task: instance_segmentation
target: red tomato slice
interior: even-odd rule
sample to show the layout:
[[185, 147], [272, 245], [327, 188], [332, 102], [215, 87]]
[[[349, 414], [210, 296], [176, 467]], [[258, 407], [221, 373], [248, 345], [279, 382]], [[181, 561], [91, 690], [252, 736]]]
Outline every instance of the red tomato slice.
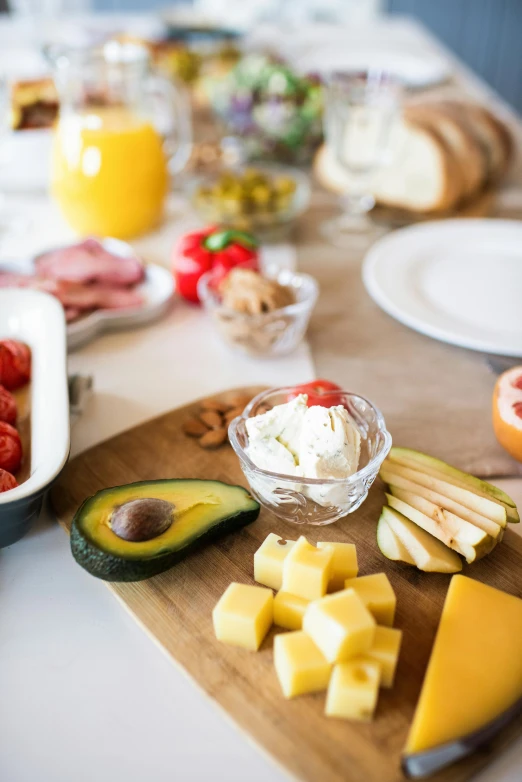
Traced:
[[23, 386], [30, 380], [31, 374], [31, 355], [29, 347], [23, 343], [13, 340], [2, 340], [0, 343], [0, 383], [9, 390], [13, 390]]
[[9, 472], [5, 470], [0, 468], [0, 493], [8, 491], [18, 486], [19, 485], [14, 476]]
[[20, 466], [22, 458], [22, 446], [19, 434], [15, 428], [6, 422], [0, 422], [0, 468], [12, 473], [16, 472]]
[[17, 416], [17, 407], [16, 402], [13, 396], [4, 386], [0, 385], [0, 420], [11, 424], [15, 423]]
[[309, 407], [317, 405], [327, 407], [343, 404], [342, 397], [338, 394], [330, 392], [338, 392], [342, 391], [341, 387], [330, 381], [322, 379], [318, 379], [309, 383], [296, 386], [287, 396], [287, 401], [290, 401], [301, 394], [307, 394]]

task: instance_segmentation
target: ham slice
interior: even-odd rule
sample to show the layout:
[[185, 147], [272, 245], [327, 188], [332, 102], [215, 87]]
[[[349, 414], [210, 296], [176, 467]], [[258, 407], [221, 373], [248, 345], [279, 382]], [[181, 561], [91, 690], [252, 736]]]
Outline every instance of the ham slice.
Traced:
[[21, 288], [29, 288], [46, 292], [56, 296], [65, 308], [68, 322], [75, 319], [87, 311], [99, 309], [134, 309], [143, 305], [144, 299], [142, 295], [134, 289], [98, 284], [81, 284], [48, 279], [38, 276], [16, 274], [7, 272], [0, 272], [0, 288], [16, 287]]
[[35, 289], [54, 295], [63, 305], [68, 324], [93, 311], [100, 310], [133, 310], [141, 307], [144, 303], [144, 297], [134, 287], [144, 279], [145, 274], [143, 265], [137, 257], [123, 258], [107, 251], [100, 242], [94, 239], [87, 239], [79, 244], [45, 253], [37, 258], [35, 264], [35, 274], [22, 274], [0, 271], [0, 288], [14, 287]]
[[96, 284], [85, 285], [61, 282], [56, 294], [65, 308], [73, 309], [81, 311], [99, 309], [134, 309], [141, 306], [144, 302], [143, 296], [133, 289], [118, 288]]
[[134, 285], [142, 281], [144, 277], [144, 266], [137, 257], [123, 257], [107, 251], [101, 243], [95, 239], [89, 238], [78, 244], [44, 253], [36, 259], [36, 270], [38, 275], [43, 277], [57, 280], [84, 284], [93, 282], [120, 287]]
[[56, 281], [43, 278], [37, 276], [0, 271], [0, 288], [28, 288], [49, 293], [53, 295], [57, 295], [58, 285]]

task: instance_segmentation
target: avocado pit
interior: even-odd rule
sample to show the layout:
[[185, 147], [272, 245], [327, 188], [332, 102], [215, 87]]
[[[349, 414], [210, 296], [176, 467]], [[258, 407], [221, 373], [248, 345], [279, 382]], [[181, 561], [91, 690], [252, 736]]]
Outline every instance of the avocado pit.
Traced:
[[175, 506], [166, 500], [155, 498], [141, 498], [132, 500], [115, 507], [110, 518], [111, 529], [118, 537], [130, 542], [138, 542], [150, 540], [164, 533], [171, 525], [173, 520], [172, 515]]

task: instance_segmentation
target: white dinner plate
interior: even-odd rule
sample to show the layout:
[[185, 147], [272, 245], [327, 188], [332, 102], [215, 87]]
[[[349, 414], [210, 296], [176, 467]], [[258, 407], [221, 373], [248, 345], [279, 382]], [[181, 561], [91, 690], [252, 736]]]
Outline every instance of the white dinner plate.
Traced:
[[448, 62], [430, 52], [422, 55], [385, 47], [374, 48], [366, 47], [356, 48], [332, 44], [307, 52], [298, 62], [296, 66], [309, 72], [317, 72], [323, 75], [336, 71], [366, 71], [372, 69], [382, 70], [392, 74], [406, 87], [418, 89], [439, 84], [448, 78], [450, 74], [450, 66]]
[[[103, 309], [97, 310], [67, 325], [67, 345], [69, 350], [75, 349], [89, 342], [106, 331], [126, 329], [146, 324], [160, 317], [168, 311], [174, 292], [174, 280], [170, 271], [158, 265], [148, 263], [145, 267], [145, 280], [135, 288], [143, 297], [144, 303], [138, 308], [109, 310]], [[111, 238], [101, 240], [106, 249], [114, 254], [123, 256], [135, 254], [131, 246], [125, 242]], [[34, 270], [33, 259], [1, 264], [0, 270], [29, 274]]]
[[398, 230], [376, 242], [366, 256], [363, 266], [363, 279], [368, 292], [379, 306], [390, 315], [411, 328], [436, 339], [478, 351], [522, 358], [522, 222], [490, 219], [455, 219], [431, 222]]

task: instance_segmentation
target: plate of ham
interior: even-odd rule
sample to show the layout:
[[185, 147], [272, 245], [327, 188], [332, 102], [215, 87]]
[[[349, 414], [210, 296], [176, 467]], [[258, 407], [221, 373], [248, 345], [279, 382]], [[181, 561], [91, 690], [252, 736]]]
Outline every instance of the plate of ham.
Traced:
[[39, 290], [53, 295], [62, 303], [67, 323], [67, 337], [69, 349], [77, 348], [108, 329], [122, 329], [146, 323], [161, 316], [167, 311], [174, 292], [173, 278], [168, 270], [153, 264], [145, 265], [130, 246], [124, 242], [110, 238], [102, 240], [87, 238], [80, 243], [45, 251], [29, 261], [0, 265], [0, 288], [25, 288]]

